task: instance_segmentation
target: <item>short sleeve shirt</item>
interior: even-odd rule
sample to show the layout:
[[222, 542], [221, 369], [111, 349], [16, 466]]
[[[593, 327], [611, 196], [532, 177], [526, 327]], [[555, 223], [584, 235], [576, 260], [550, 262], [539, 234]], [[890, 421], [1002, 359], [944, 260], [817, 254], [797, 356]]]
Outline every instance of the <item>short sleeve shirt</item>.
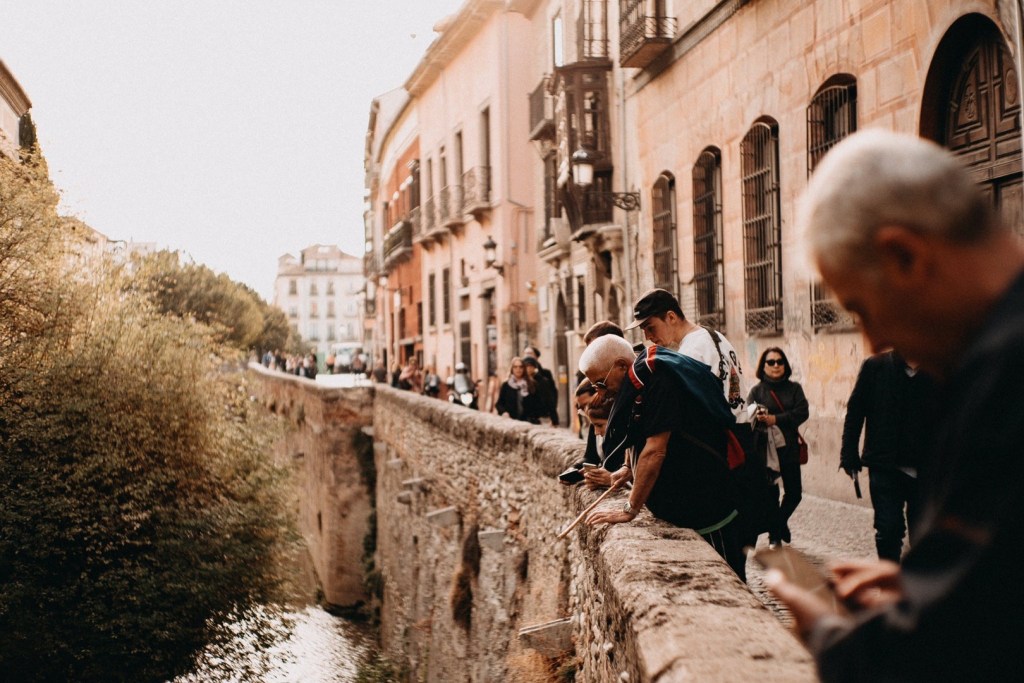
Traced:
[[[639, 415], [634, 427], [640, 440], [665, 432], [671, 433], [662, 467], [646, 504], [655, 516], [678, 526], [700, 529], [720, 522], [734, 510], [734, 504], [726, 457], [726, 435], [724, 429], [712, 427], [713, 420], [680, 380], [670, 375], [654, 374], [643, 388]], [[705, 448], [686, 438], [684, 434], [705, 444]]]

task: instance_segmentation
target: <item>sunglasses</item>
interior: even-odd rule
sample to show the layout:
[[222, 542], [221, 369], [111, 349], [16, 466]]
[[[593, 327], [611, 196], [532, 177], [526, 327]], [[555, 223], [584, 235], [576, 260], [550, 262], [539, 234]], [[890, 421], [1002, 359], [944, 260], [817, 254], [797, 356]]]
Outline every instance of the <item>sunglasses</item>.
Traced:
[[785, 366], [785, 361], [778, 359], [769, 359], [764, 361], [764, 365], [773, 367], [778, 366]]

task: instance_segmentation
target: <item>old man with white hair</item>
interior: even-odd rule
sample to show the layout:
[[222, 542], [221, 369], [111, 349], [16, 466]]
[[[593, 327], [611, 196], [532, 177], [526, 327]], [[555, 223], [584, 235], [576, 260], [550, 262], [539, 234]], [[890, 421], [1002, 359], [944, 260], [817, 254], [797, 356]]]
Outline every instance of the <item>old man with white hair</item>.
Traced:
[[579, 367], [600, 394], [615, 398], [609, 418], [606, 451], [625, 440], [638, 452], [634, 462], [628, 462], [610, 476], [615, 489], [632, 480], [634, 486], [621, 510], [598, 509], [587, 518], [590, 524], [630, 522], [645, 504], [654, 516], [677, 526], [695, 529], [740, 575], [744, 561], [737, 532], [737, 513], [727, 461], [726, 430], [735, 421], [716, 378], [703, 363], [663, 347], [650, 347], [637, 359], [630, 344], [620, 337], [609, 335], [594, 340], [581, 355]]
[[[833, 565], [836, 593], [851, 608], [852, 616], [831, 615], [822, 600], [773, 572], [767, 582], [793, 613], [798, 628], [815, 656], [824, 681], [1019, 681], [1024, 675], [1024, 649], [1020, 645], [1020, 627], [1024, 622], [1024, 315], [1024, 250], [1020, 237], [1002, 222], [985, 195], [953, 154], [926, 140], [879, 131], [856, 133], [830, 151], [810, 181], [798, 219], [813, 259], [841, 304], [856, 315], [873, 352], [891, 348], [939, 380], [943, 393], [934, 424], [932, 473], [924, 488], [925, 502], [916, 541], [900, 566], [888, 561], [846, 562]], [[1006, 192], [1003, 202], [1020, 201]]]

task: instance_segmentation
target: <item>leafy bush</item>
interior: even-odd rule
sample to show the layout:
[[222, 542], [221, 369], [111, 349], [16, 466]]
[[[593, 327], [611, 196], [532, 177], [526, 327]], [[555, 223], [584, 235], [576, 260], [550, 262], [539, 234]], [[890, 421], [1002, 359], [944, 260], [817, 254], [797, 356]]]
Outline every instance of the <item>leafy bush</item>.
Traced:
[[268, 460], [277, 425], [250, 397], [241, 375], [221, 372], [223, 352], [209, 329], [189, 319], [163, 315], [109, 263], [84, 264], [64, 238], [44, 163], [18, 164], [0, 158], [0, 634], [0, 670], [6, 680], [165, 681], [187, 671], [202, 648], [232, 641], [231, 621], [248, 620], [250, 630], [270, 644], [275, 616], [259, 606], [273, 603], [279, 594], [278, 559], [286, 552], [289, 521], [281, 495], [281, 471]]

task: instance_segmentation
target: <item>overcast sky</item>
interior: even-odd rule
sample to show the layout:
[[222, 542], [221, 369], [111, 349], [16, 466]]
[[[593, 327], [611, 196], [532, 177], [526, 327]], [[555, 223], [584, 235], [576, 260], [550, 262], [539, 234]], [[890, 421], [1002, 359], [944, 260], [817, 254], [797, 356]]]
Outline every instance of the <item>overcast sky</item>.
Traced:
[[363, 152], [371, 98], [403, 84], [434, 37], [432, 26], [463, 3], [455, 0], [4, 0], [0, 21], [0, 56], [29, 96], [41, 146], [63, 197], [62, 212], [79, 217], [110, 238], [157, 243], [161, 247], [175, 249], [271, 297], [277, 257], [315, 243], [336, 244], [355, 256], [363, 253]]

